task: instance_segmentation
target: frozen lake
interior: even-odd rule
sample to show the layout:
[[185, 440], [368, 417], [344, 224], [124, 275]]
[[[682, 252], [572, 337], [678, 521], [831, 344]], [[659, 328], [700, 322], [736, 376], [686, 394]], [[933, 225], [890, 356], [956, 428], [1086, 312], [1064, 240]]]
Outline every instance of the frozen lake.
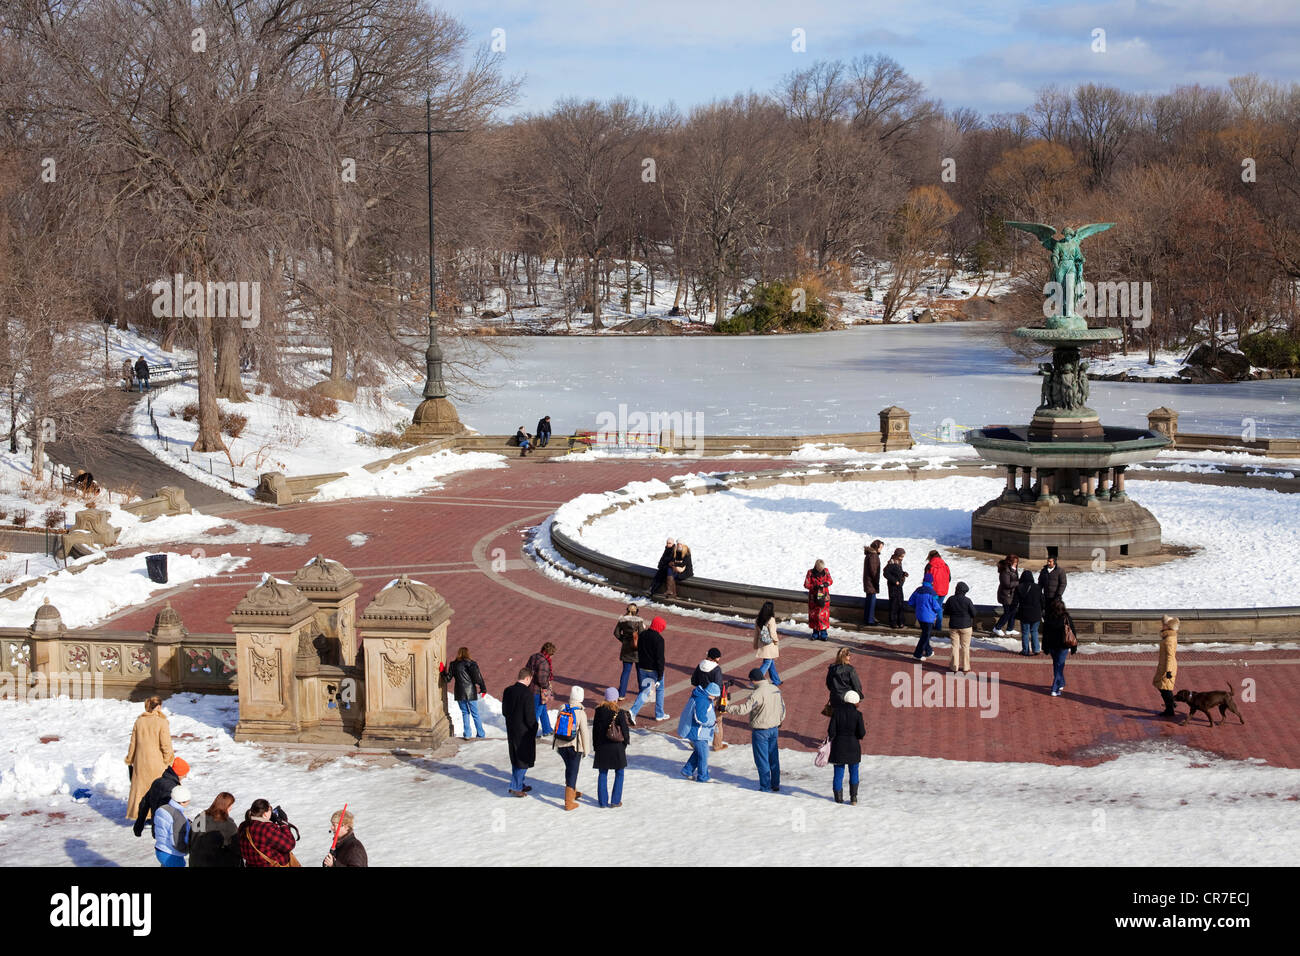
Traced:
[[[967, 323], [861, 328], [814, 335], [739, 337], [514, 337], [494, 340], [507, 348], [487, 358], [474, 377], [480, 388], [449, 382], [463, 421], [484, 433], [509, 433], [522, 423], [531, 431], [542, 414], [551, 414], [555, 434], [596, 427], [599, 413], [617, 416], [623, 404], [629, 413], [682, 412], [703, 423], [704, 434], [789, 434], [876, 430], [879, 410], [893, 403], [911, 411], [913, 435], [935, 435], [945, 418], [965, 427], [1026, 423], [1038, 401], [1039, 381], [1030, 362], [1022, 363], [988, 324]], [[1279, 380], [1211, 386], [1092, 382], [1090, 404], [1107, 424], [1145, 425], [1146, 412], [1164, 404], [1180, 412], [1180, 429], [1193, 432], [1236, 433], [1252, 418], [1259, 436], [1300, 435], [1300, 381]], [[448, 343], [448, 359], [456, 358], [457, 344]], [[413, 405], [419, 398], [414, 391], [404, 398]]]

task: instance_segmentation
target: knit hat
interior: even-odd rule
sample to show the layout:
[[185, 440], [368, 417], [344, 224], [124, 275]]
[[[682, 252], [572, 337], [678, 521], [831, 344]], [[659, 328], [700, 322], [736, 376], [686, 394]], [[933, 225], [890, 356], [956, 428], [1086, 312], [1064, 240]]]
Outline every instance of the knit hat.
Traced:
[[721, 689], [717, 683], [710, 683], [705, 688], [706, 695], [710, 697], [718, 697], [721, 693]]
[[585, 691], [583, 687], [579, 686], [575, 686], [571, 688], [569, 699], [569, 706], [577, 706], [583, 703], [585, 696]]
[[764, 679], [766, 675], [762, 668], [757, 667], [750, 670], [748, 677], [750, 681], [758, 681]]
[[611, 702], [619, 700], [620, 696], [617, 689], [613, 687], [608, 687], [604, 693], [604, 700], [607, 702]]
[[651, 622], [651, 629], [662, 633], [666, 627], [666, 620], [659, 616], [656, 616]]
[[179, 777], [183, 777], [187, 775], [190, 769], [189, 765], [183, 758], [177, 757], [173, 760], [171, 768]]
[[844, 694], [843, 699], [844, 702], [851, 705], [857, 705], [861, 699], [860, 695], [856, 691], [850, 690]]
[[1180, 620], [1176, 617], [1168, 615], [1164, 615], [1162, 618], [1162, 624], [1164, 628], [1177, 630], [1180, 626]]
[[718, 648], [714, 647], [709, 649], [706, 655], [708, 659], [717, 660], [721, 658], [721, 652]]
[[923, 578], [923, 586], [931, 586], [933, 583], [933, 579], [932, 574], [926, 573]]
[[177, 803], [182, 804], [188, 803], [191, 799], [191, 795], [188, 789], [183, 785], [178, 785], [172, 789], [171, 799]]

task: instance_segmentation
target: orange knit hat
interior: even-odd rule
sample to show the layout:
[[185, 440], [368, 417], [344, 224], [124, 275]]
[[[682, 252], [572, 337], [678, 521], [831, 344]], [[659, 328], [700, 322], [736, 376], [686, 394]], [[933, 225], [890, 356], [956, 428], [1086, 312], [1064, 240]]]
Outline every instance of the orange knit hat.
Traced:
[[172, 769], [179, 777], [183, 777], [187, 775], [190, 769], [189, 765], [183, 758], [176, 757], [172, 764]]

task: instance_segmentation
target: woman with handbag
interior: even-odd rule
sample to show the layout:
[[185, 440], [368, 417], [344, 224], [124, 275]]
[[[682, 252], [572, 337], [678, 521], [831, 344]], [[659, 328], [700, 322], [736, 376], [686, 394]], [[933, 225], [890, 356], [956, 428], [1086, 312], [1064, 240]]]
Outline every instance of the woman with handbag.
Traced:
[[1072, 620], [1061, 598], [1056, 597], [1048, 604], [1042, 624], [1042, 649], [1051, 656], [1053, 663], [1053, 681], [1050, 696], [1059, 697], [1065, 687], [1064, 676], [1064, 666], [1068, 655], [1077, 652], [1077, 641]]
[[805, 576], [804, 588], [808, 593], [808, 615], [809, 625], [812, 630], [812, 639], [824, 641], [828, 639], [828, 631], [830, 619], [830, 590], [833, 580], [823, 560], [818, 559]]
[[832, 716], [836, 704], [840, 703], [849, 691], [856, 692], [861, 700], [862, 688], [859, 676], [855, 668], [850, 664], [851, 652], [848, 647], [843, 647], [838, 652], [834, 663], [829, 666], [826, 676], [826, 684], [829, 694], [828, 702], [823, 709], [822, 714], [827, 717]]
[[861, 741], [865, 736], [865, 726], [863, 718], [857, 706], [861, 698], [857, 692], [850, 690], [844, 694], [843, 699], [834, 704], [827, 732], [829, 743], [829, 761], [834, 765], [833, 792], [836, 803], [844, 804], [843, 787], [846, 765], [849, 769], [850, 793], [850, 803], [856, 806], [859, 786], [859, 770], [861, 759]]
[[769, 672], [773, 684], [779, 687], [782, 683], [775, 663], [779, 655], [779, 637], [775, 620], [774, 602], [767, 601], [762, 606], [756, 618], [753, 634], [753, 644], [757, 660], [762, 662], [759, 669], [767, 676]]
[[[592, 729], [594, 756], [594, 768], [598, 771], [597, 804], [602, 808], [617, 808], [623, 806], [621, 801], [625, 770], [627, 766], [626, 751], [630, 737], [630, 726], [627, 712], [622, 709], [619, 703], [621, 696], [615, 687], [605, 690], [604, 701], [596, 710]], [[614, 770], [614, 783], [612, 796], [608, 789], [608, 772]]]

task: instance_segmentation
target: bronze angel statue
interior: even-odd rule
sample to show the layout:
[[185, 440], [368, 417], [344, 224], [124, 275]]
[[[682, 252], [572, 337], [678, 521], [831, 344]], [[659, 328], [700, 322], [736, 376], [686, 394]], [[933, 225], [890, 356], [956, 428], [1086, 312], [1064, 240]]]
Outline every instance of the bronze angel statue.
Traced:
[[1115, 223], [1096, 223], [1061, 230], [1061, 238], [1057, 238], [1057, 229], [1047, 224], [1007, 221], [1006, 225], [1035, 235], [1043, 246], [1051, 253], [1052, 278], [1061, 291], [1063, 315], [1076, 315], [1075, 308], [1078, 302], [1084, 298], [1083, 267], [1085, 260], [1081, 246], [1082, 241], [1091, 235], [1110, 229]]

